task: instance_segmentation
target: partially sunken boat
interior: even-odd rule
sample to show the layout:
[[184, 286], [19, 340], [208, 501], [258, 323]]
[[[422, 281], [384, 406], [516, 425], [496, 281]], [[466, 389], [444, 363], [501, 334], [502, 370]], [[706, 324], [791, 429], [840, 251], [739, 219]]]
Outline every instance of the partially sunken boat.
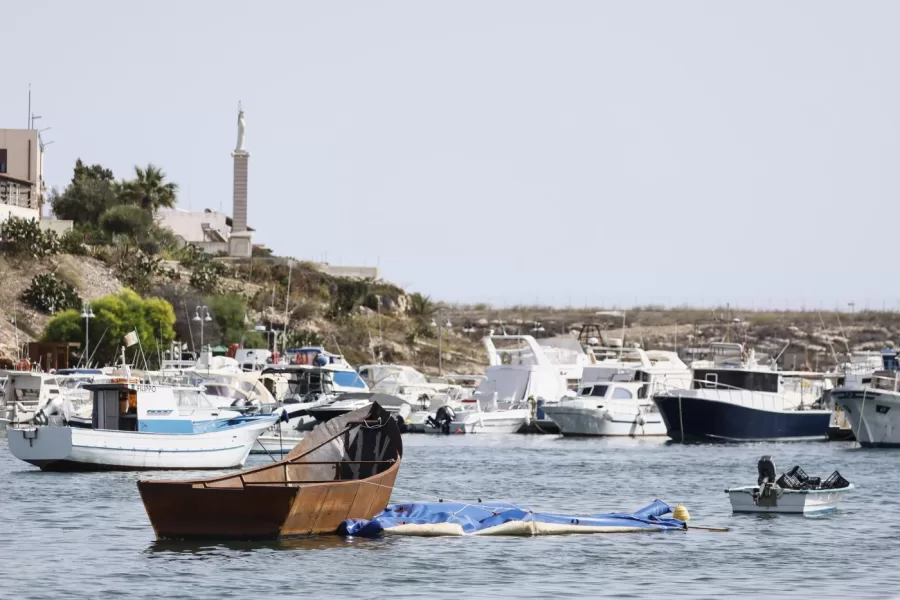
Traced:
[[336, 533], [341, 523], [348, 519], [371, 519], [387, 506], [399, 468], [402, 454], [401, 434], [396, 420], [376, 403], [335, 418], [314, 428], [282, 461], [212, 479], [181, 481], [138, 481], [138, 487], [150, 520], [158, 539], [263, 540]]

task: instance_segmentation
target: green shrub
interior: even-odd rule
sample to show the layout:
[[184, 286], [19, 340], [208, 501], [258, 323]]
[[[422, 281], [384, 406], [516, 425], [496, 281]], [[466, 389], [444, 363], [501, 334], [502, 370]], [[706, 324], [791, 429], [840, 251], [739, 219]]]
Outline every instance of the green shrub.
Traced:
[[27, 219], [11, 216], [2, 226], [4, 252], [12, 256], [23, 257], [42, 258], [57, 255], [60, 250], [60, 239], [53, 230], [42, 231], [38, 221], [34, 219]]
[[28, 288], [23, 292], [23, 300], [29, 305], [38, 310], [47, 314], [54, 314], [62, 310], [80, 308], [82, 301], [73, 285], [62, 280], [53, 274], [46, 273], [35, 276], [31, 281]]

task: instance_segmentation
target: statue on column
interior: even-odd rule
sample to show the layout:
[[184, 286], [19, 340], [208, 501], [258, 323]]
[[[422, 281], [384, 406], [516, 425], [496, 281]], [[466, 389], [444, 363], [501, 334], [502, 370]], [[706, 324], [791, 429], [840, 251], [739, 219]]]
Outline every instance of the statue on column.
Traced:
[[239, 101], [238, 126], [238, 137], [236, 149], [238, 151], [243, 151], [244, 149], [245, 133], [246, 125], [244, 116], [244, 112]]

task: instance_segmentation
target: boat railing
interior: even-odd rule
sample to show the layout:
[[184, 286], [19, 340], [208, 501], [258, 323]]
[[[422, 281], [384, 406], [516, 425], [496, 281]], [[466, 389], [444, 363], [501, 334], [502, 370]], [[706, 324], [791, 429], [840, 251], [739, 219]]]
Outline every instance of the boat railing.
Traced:
[[[693, 384], [700, 384], [690, 391], [694, 392], [702, 390], [704, 395], [725, 403], [737, 405], [755, 409], [776, 411], [810, 407], [818, 400], [813, 392], [805, 392], [806, 388], [801, 387], [799, 394], [795, 392], [768, 392], [756, 390], [749, 390], [714, 381], [705, 380], [693, 380]], [[800, 395], [796, 403], [787, 400], [786, 395]], [[678, 396], [677, 391], [669, 390], [669, 394]]]

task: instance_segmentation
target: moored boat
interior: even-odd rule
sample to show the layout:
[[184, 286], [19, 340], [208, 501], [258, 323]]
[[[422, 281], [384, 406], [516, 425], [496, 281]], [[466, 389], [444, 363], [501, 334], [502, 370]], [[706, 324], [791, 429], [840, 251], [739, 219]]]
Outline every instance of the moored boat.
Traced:
[[827, 381], [824, 375], [808, 372], [781, 372], [757, 360], [753, 350], [745, 351], [741, 344], [718, 343], [712, 345], [713, 361], [694, 362], [692, 387], [688, 389], [671, 389], [656, 394], [653, 398], [665, 422], [668, 436], [675, 440], [772, 441], [827, 440], [832, 411], [820, 408]]
[[654, 403], [648, 398], [637, 397], [643, 388], [644, 383], [628, 381], [596, 383], [582, 386], [577, 397], [571, 398], [566, 397], [555, 403], [545, 405], [543, 409], [546, 415], [558, 425], [560, 433], [564, 436], [666, 436], [666, 428]]
[[387, 506], [399, 468], [402, 452], [401, 434], [396, 420], [376, 403], [356, 411], [336, 417], [316, 427], [282, 461], [216, 478], [184, 481], [138, 481], [138, 489], [150, 520], [158, 539], [274, 539], [332, 533], [347, 519], [370, 519]]
[[8, 447], [15, 457], [45, 470], [133, 470], [230, 468], [242, 466], [258, 436], [278, 420], [279, 414], [209, 420], [208, 415], [201, 415], [202, 421], [180, 414], [174, 387], [140, 384], [128, 380], [84, 385], [92, 392], [93, 410], [91, 420], [85, 423], [67, 422], [68, 409], [63, 405], [60, 411], [45, 409], [47, 425], [8, 429]]
[[831, 395], [836, 405], [849, 420], [852, 431], [860, 445], [867, 447], [890, 448], [900, 447], [900, 363], [897, 358], [900, 351], [886, 348], [882, 353], [883, 357], [883, 369], [873, 373], [865, 383], [856, 382], [833, 389]]

